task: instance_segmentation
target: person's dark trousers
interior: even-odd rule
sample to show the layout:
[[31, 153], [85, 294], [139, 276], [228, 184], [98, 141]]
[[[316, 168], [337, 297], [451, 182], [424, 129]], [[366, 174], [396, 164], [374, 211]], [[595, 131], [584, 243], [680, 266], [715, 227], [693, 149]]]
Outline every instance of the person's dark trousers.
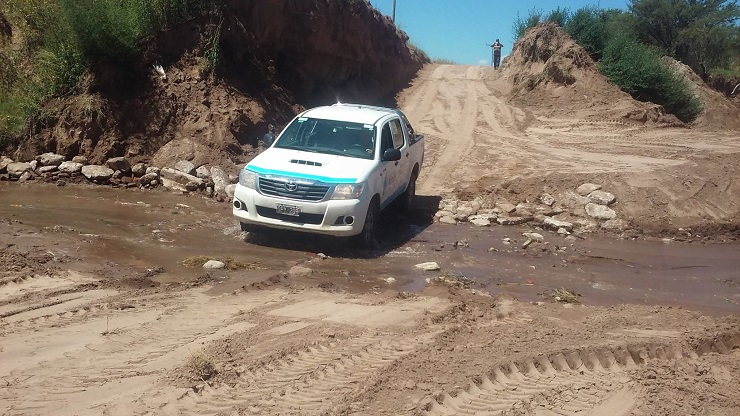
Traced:
[[494, 61], [493, 64], [495, 69], [496, 69], [500, 66], [500, 62], [501, 58], [500, 54], [496, 55], [495, 53], [494, 57]]

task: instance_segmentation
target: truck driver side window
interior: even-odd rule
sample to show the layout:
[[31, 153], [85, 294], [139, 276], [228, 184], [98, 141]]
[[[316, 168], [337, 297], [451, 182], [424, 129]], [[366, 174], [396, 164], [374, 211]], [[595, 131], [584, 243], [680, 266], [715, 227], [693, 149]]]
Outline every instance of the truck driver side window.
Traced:
[[404, 137], [401, 125], [399, 119], [394, 119], [389, 123], [393, 138], [393, 147], [394, 147], [400, 150], [404, 144]]

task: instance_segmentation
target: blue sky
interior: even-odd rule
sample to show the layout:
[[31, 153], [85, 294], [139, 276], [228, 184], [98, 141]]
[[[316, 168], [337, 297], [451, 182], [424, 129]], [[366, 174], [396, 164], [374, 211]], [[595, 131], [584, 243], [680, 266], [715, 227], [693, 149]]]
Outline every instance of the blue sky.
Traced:
[[[396, 24], [409, 35], [411, 42], [426, 52], [432, 59], [439, 58], [448, 59], [460, 64], [473, 65], [491, 65], [491, 49], [485, 44], [491, 44], [497, 37], [504, 45], [502, 56], [508, 55], [515, 40], [512, 34], [512, 28], [518, 12], [521, 17], [526, 17], [532, 9], [542, 10], [546, 13], [560, 6], [573, 11], [585, 6], [596, 6], [606, 9], [627, 9], [628, 0], [572, 0], [550, 1], [520, 0], [516, 1], [494, 0], [396, 0]], [[393, 0], [369, 0], [373, 6], [386, 15], [391, 15]]]

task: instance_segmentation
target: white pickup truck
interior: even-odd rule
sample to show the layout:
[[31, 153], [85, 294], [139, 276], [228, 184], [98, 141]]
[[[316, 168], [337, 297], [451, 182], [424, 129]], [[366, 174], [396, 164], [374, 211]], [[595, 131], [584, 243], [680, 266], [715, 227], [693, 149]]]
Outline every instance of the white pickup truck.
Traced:
[[415, 193], [415, 183], [423, 163], [424, 153], [423, 135], [416, 134], [404, 114], [396, 109], [350, 104], [337, 104], [308, 110], [295, 117], [267, 149], [247, 164], [240, 173], [233, 200], [233, 213], [245, 231], [261, 227], [287, 229], [343, 237], [352, 237], [358, 245], [367, 247], [373, 244], [380, 211], [396, 200], [402, 209], [410, 209]]

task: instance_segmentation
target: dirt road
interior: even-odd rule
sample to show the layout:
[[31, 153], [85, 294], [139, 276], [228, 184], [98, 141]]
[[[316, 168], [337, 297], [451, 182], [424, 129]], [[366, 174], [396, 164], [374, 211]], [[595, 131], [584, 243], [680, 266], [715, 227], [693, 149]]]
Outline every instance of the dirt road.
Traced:
[[[443, 65], [425, 68], [409, 89], [400, 95], [400, 104], [410, 119], [427, 138], [426, 166], [419, 179], [418, 193], [436, 195], [464, 189], [470, 195], [489, 194], [502, 184], [525, 199], [535, 199], [546, 187], [553, 191], [576, 187], [584, 182], [595, 181], [619, 196], [621, 214], [648, 228], [669, 224], [679, 227], [707, 220], [716, 221], [734, 220], [740, 213], [740, 136], [737, 131], [676, 128], [657, 128], [623, 120], [609, 119], [602, 109], [583, 103], [556, 99], [562, 92], [556, 88], [545, 97], [528, 97], [527, 101], [510, 99], [512, 70], [501, 72], [488, 67]], [[542, 103], [553, 100], [560, 104], [556, 109]]]
[[[740, 248], [737, 243], [709, 244], [618, 239], [597, 234], [569, 240], [555, 233], [524, 226], [477, 228], [469, 224], [453, 226], [432, 223], [433, 209], [411, 218], [387, 215], [378, 251], [351, 251], [338, 242], [285, 233], [253, 237], [240, 232], [227, 203], [157, 191], [126, 191], [95, 187], [0, 184], [0, 413], [9, 415], [398, 414], [431, 415], [737, 415], [740, 410]], [[505, 76], [483, 67], [438, 66], [427, 68], [402, 96], [402, 107], [428, 140], [427, 169], [420, 178], [420, 205], [436, 207], [441, 193], [463, 190], [498, 196], [500, 181], [507, 181], [508, 198], [540, 194], [544, 177], [550, 186], [571, 186], [587, 179], [600, 179], [617, 189], [622, 212], [650, 219], [645, 201], [667, 201], [653, 219], [670, 210], [680, 220], [706, 215], [729, 219], [737, 209], [737, 180], [731, 174], [740, 145], [731, 132], [647, 128], [595, 118], [585, 109], [571, 116], [528, 110], [507, 99]], [[523, 232], [542, 232], [544, 240], [524, 248]], [[227, 268], [207, 270], [201, 266], [209, 259], [222, 260]], [[437, 261], [441, 270], [422, 271], [415, 264]]]

